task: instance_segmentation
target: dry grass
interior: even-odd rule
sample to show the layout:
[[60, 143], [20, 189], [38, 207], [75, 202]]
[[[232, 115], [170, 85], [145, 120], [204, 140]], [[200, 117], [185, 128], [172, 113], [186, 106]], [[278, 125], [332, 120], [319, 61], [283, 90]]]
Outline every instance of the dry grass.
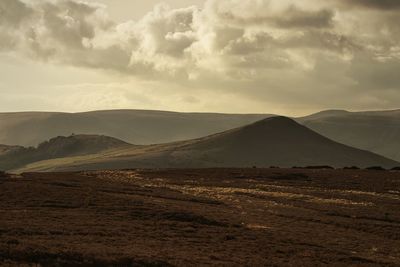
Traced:
[[400, 266], [400, 215], [399, 208], [400, 174], [391, 172], [373, 172], [353, 170], [215, 169], [197, 170], [145, 170], [68, 173], [34, 173], [0, 179], [0, 259], [4, 266], [38, 264], [45, 266], [199, 266], [205, 265], [228, 266], [294, 266]]

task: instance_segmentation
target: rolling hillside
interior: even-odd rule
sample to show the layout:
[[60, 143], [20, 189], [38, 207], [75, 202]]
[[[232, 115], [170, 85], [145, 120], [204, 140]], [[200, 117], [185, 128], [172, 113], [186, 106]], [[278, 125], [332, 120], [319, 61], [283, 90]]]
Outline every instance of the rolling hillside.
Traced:
[[26, 148], [22, 147], [0, 146], [0, 169], [6, 170], [19, 167], [30, 163], [44, 160], [77, 156], [83, 155], [94, 154], [107, 150], [131, 146], [133, 146], [117, 139], [105, 136], [89, 135], [72, 135], [68, 137], [59, 136], [42, 143], [37, 148], [31, 147]]
[[111, 136], [118, 139], [134, 144], [142, 145], [164, 143], [198, 138], [249, 124], [272, 115], [256, 114], [242, 115], [236, 114], [190, 113], [166, 112], [162, 111], [130, 110], [113, 110], [111, 111], [99, 111], [80, 113], [47, 113], [39, 112], [17, 113], [0, 113], [0, 144], [10, 145], [35, 146], [55, 136], [67, 136], [73, 134], [91, 134]]
[[99, 154], [38, 162], [27, 166], [18, 171], [50, 171], [83, 170], [143, 168], [198, 168], [221, 167], [265, 167], [276, 166], [283, 167], [321, 165], [330, 165], [336, 167], [354, 166], [367, 167], [375, 165], [386, 167], [392, 167], [398, 165], [399, 163], [370, 152], [357, 149], [334, 142], [322, 136], [286, 117], [272, 117], [243, 127], [198, 139], [188, 141], [157, 145], [134, 147], [126, 147]]
[[0, 157], [4, 155], [12, 153], [17, 151], [23, 149], [23, 147], [17, 146], [0, 145]]
[[[25, 113], [0, 113], [0, 144], [27, 146], [35, 146], [55, 136], [67, 136], [73, 134], [90, 134], [111, 136], [129, 143], [141, 145], [167, 143], [198, 138], [250, 124], [273, 115], [265, 114], [250, 114], [246, 115], [234, 114], [194, 113], [184, 113], [157, 111], [133, 110], [114, 110], [112, 111], [98, 111], [82, 113], [45, 113], [41, 112]], [[400, 161], [400, 111], [350, 112], [339, 110], [331, 110], [317, 113], [309, 116], [295, 119], [296, 121], [321, 134], [335, 141], [354, 147], [366, 150]]]
[[388, 111], [362, 112], [338, 111], [328, 111], [322, 112], [296, 120], [313, 130], [331, 139], [344, 144], [376, 153], [395, 160], [400, 161], [400, 110]]

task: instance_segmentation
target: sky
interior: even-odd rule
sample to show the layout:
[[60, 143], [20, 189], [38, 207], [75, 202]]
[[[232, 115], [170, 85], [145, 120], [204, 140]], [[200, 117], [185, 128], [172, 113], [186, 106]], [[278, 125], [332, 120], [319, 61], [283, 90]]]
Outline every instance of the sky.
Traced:
[[73, 112], [110, 109], [149, 109], [191, 112], [264, 113], [300, 116], [326, 109], [369, 110], [400, 109], [400, 0], [166, 0], [162, 1], [104, 0], [0, 0], [0, 112], [27, 111], [58, 111]]

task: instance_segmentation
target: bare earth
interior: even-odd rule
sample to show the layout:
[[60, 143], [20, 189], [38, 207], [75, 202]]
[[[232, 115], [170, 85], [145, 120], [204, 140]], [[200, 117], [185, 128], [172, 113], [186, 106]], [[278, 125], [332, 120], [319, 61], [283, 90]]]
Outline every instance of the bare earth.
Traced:
[[232, 266], [400, 266], [400, 172], [346, 170], [262, 169], [206, 169], [202, 170], [144, 170], [67, 173], [34, 173], [0, 179], [0, 265], [5, 266], [40, 264], [39, 266], [191, 266], [213, 265]]

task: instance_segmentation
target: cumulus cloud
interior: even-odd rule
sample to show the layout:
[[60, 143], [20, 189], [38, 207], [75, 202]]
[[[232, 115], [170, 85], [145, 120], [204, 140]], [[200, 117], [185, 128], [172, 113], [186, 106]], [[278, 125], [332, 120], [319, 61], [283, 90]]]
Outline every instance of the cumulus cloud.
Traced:
[[[115, 23], [108, 16], [106, 6], [77, 0], [1, 0], [0, 5], [0, 51], [18, 53], [34, 59], [75, 66], [108, 70], [145, 79], [171, 81], [187, 88], [208, 88], [251, 98], [264, 99], [270, 101], [282, 101], [291, 96], [308, 106], [314, 101], [330, 103], [336, 99], [338, 103], [345, 103], [340, 97], [344, 92], [351, 97], [358, 97], [363, 94], [373, 94], [376, 99], [385, 98], [388, 92], [400, 90], [400, 82], [395, 72], [400, 66], [400, 2], [396, 0], [332, 0], [328, 1], [310, 0], [299, 1], [289, 0], [207, 0], [203, 6], [172, 9], [163, 4], [157, 6], [140, 20]], [[327, 100], [323, 96], [331, 96]]]

